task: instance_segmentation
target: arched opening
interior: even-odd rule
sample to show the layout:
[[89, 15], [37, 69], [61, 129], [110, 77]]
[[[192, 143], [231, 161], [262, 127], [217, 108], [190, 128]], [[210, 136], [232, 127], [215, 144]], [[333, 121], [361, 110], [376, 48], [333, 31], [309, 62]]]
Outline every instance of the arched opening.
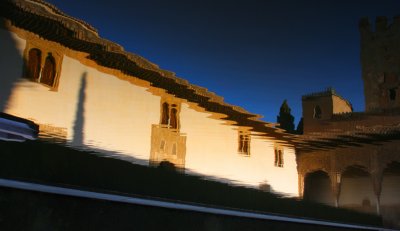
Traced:
[[339, 207], [345, 207], [365, 212], [374, 213], [376, 212], [376, 197], [373, 189], [373, 185], [371, 177], [368, 171], [362, 166], [355, 165], [346, 168], [341, 177], [341, 182], [339, 202]]
[[[381, 186], [382, 188], [380, 200], [380, 210], [382, 215], [386, 220], [395, 221], [400, 221], [400, 162], [391, 162], [383, 172], [382, 184]], [[395, 225], [399, 226], [400, 222]]]
[[318, 105], [314, 107], [314, 109], [313, 118], [320, 119], [322, 114], [322, 112], [320, 106], [318, 106]]
[[323, 204], [333, 205], [334, 203], [334, 196], [331, 187], [331, 182], [329, 176], [326, 172], [320, 170], [307, 174], [304, 181], [304, 197], [303, 195], [304, 200], [307, 200], [319, 203], [325, 203]]
[[53, 56], [52, 56], [50, 52], [46, 58], [45, 63], [43, 70], [42, 75], [40, 79], [40, 82], [49, 86], [53, 86], [54, 85], [55, 75], [56, 75], [55, 60]]
[[177, 111], [177, 109], [176, 108], [172, 108], [171, 110], [171, 114], [170, 123], [171, 128], [176, 129], [178, 128]]
[[39, 79], [40, 75], [41, 61], [41, 51], [38, 49], [34, 48], [30, 50], [29, 51], [28, 58], [27, 73], [27, 77], [33, 80], [35, 80]]
[[166, 125], [168, 125], [169, 121], [169, 107], [168, 103], [163, 103], [162, 106], [162, 111], [161, 124]]
[[175, 171], [177, 170], [176, 166], [172, 163], [166, 160], [164, 160], [160, 162], [158, 166], [159, 169], [161, 169], [169, 171]]

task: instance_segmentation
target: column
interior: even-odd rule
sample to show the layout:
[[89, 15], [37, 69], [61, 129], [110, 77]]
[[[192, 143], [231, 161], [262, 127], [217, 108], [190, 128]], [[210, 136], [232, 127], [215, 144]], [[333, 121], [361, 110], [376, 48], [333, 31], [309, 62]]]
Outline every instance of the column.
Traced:
[[330, 174], [332, 189], [333, 194], [335, 202], [335, 207], [338, 207], [339, 205], [340, 190], [341, 184], [341, 173], [339, 172], [335, 172]]
[[380, 199], [382, 188], [382, 170], [373, 172], [371, 176], [372, 178], [373, 187], [375, 196], [376, 204], [376, 212], [379, 216], [380, 214]]

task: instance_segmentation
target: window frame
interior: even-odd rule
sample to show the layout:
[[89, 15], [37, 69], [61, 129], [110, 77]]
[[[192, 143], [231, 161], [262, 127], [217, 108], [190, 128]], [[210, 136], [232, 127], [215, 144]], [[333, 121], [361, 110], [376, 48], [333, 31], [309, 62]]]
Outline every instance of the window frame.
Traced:
[[[60, 77], [63, 58], [63, 54], [57, 50], [60, 50], [44, 41], [27, 41], [24, 52], [23, 78], [30, 80], [30, 81], [38, 83], [43, 86], [47, 87], [51, 91], [58, 91], [59, 81]], [[40, 67], [38, 76], [37, 80], [30, 75], [30, 69], [29, 64], [30, 60], [29, 53], [33, 50], [37, 50], [41, 53], [40, 62]], [[42, 76], [46, 63], [50, 56], [53, 62], [53, 69], [54, 76], [52, 79], [52, 84], [49, 84], [42, 81]]]

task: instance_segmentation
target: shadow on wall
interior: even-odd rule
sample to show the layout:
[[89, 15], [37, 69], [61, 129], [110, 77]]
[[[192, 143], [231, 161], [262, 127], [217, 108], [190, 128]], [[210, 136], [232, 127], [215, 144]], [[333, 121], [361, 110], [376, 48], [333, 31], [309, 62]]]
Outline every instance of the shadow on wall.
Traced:
[[73, 134], [72, 145], [75, 146], [81, 147], [84, 143], [84, 124], [85, 120], [84, 116], [85, 108], [84, 109], [85, 104], [86, 92], [87, 79], [87, 74], [85, 71], [82, 75], [80, 85], [78, 98], [77, 103], [78, 101], [77, 106], [74, 124], [73, 129]]
[[23, 59], [16, 47], [16, 43], [11, 35], [11, 33], [1, 28], [4, 27], [4, 23], [0, 21], [0, 49], [1, 53], [0, 58], [0, 68], [2, 71], [0, 78], [0, 111], [3, 112], [7, 109], [7, 105], [15, 82], [16, 82], [22, 77], [23, 65]]

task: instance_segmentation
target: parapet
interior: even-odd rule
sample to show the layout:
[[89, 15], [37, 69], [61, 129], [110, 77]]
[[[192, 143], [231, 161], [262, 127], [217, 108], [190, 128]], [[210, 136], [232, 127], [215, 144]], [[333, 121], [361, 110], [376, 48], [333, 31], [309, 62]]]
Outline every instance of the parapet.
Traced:
[[325, 91], [317, 92], [312, 93], [308, 94], [302, 96], [302, 100], [306, 100], [308, 99], [320, 97], [327, 96], [337, 95], [335, 90], [331, 87], [328, 87]]
[[382, 33], [389, 31], [400, 31], [400, 15], [398, 15], [393, 17], [393, 19], [392, 23], [388, 23], [388, 18], [384, 16], [380, 16], [376, 17], [375, 22], [375, 28], [371, 28], [371, 24], [370, 23], [369, 18], [365, 17], [360, 19], [359, 24], [359, 29], [361, 32]]
[[[329, 97], [338, 99], [339, 101], [344, 103], [344, 105], [346, 105], [346, 111], [344, 112], [350, 112], [348, 111], [349, 109], [352, 113], [353, 109], [352, 104], [347, 100], [338, 94], [332, 87], [328, 87], [325, 91], [317, 92], [305, 95], [302, 96], [302, 101], [313, 100], [323, 97]], [[336, 100], [337, 101], [333, 100], [337, 103], [333, 103], [333, 107], [337, 107], [334, 105], [337, 105], [338, 101]], [[334, 109], [333, 113], [337, 113], [337, 110]]]

